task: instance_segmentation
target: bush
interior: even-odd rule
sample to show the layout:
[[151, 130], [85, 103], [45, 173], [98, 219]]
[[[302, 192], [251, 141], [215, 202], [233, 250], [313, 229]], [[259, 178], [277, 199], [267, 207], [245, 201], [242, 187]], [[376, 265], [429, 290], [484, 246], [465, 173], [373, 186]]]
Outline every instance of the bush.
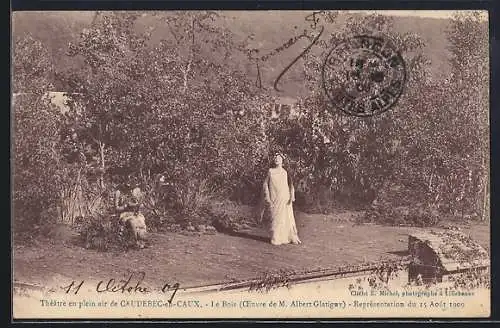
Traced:
[[152, 226], [160, 230], [166, 228], [165, 225], [178, 224], [184, 229], [189, 225], [205, 224], [210, 223], [209, 212], [207, 209], [215, 196], [215, 192], [209, 185], [207, 180], [187, 179], [180, 180], [170, 182], [164, 186], [157, 188], [152, 187], [151, 183], [145, 187], [146, 191], [145, 200], [145, 214]]
[[238, 225], [232, 217], [226, 213], [222, 212], [223, 213], [217, 213], [212, 219], [212, 224], [217, 231], [223, 233], [232, 233], [238, 231]]
[[423, 227], [434, 226], [439, 222], [440, 214], [436, 207], [431, 204], [426, 197], [427, 196], [425, 192], [415, 194], [415, 189], [400, 183], [385, 183], [378, 192], [377, 196], [373, 201], [370, 207], [365, 213], [365, 215], [359, 218], [360, 223], [367, 222], [389, 225], [400, 225], [419, 226]]
[[427, 227], [436, 226], [440, 221], [440, 214], [435, 208], [422, 204], [416, 204], [411, 207], [407, 206], [394, 207], [391, 205], [387, 205], [374, 207], [366, 211], [365, 216], [360, 217], [360, 223], [375, 223], [385, 225], [391, 225], [396, 226], [400, 225], [409, 226]]
[[168, 227], [176, 223], [174, 205], [176, 195], [174, 186], [170, 183], [166, 184], [159, 184], [161, 175], [158, 175], [153, 177], [143, 177], [142, 185], [143, 193], [143, 215], [147, 218], [148, 229], [154, 232], [168, 230]]
[[80, 235], [80, 239], [82, 246], [88, 249], [94, 249], [100, 251], [111, 251], [109, 250], [122, 251], [128, 247], [128, 241], [125, 228], [119, 221], [117, 217], [109, 216], [100, 216], [98, 217], [81, 218], [77, 224]]
[[250, 208], [246, 206], [241, 206], [232, 202], [217, 202], [207, 209], [208, 215], [211, 219], [211, 223], [218, 232], [227, 233], [232, 233], [244, 230], [256, 225], [256, 214], [254, 208]]
[[59, 188], [63, 179], [61, 171], [62, 166], [59, 145], [58, 131], [60, 124], [60, 115], [52, 108], [46, 93], [51, 87], [49, 77], [52, 68], [48, 52], [40, 42], [30, 37], [16, 40], [13, 61], [13, 91], [17, 93], [13, 99], [13, 184], [14, 230], [20, 233], [31, 233], [35, 227], [48, 222], [55, 222], [57, 217], [55, 213], [60, 194]]

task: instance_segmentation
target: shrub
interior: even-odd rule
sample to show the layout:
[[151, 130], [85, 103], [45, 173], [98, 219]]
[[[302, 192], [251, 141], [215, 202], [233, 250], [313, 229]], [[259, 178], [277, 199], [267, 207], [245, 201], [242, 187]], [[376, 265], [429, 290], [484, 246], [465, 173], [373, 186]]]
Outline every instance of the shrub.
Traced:
[[120, 223], [117, 217], [109, 216], [100, 216], [98, 217], [81, 218], [78, 223], [78, 230], [80, 234], [80, 239], [82, 246], [88, 249], [94, 249], [100, 251], [108, 251], [113, 250], [118, 251], [122, 251], [126, 249], [128, 245], [128, 240], [124, 226]]
[[207, 209], [208, 215], [211, 219], [211, 223], [217, 231], [224, 233], [232, 233], [247, 229], [256, 225], [257, 214], [254, 208], [250, 208], [246, 206], [240, 206], [232, 202], [218, 202], [220, 203], [215, 203]]
[[359, 223], [367, 223], [367, 222], [385, 225], [391, 225], [395, 226], [400, 225], [425, 227], [436, 226], [440, 221], [440, 214], [435, 208], [422, 204], [416, 204], [411, 207], [407, 206], [402, 206], [396, 207], [387, 204], [382, 206], [374, 207], [366, 211], [364, 216], [359, 217]]
[[28, 36], [16, 41], [13, 59], [13, 90], [16, 94], [13, 100], [13, 187], [14, 231], [21, 233], [31, 233], [35, 227], [49, 221], [55, 221], [56, 217], [55, 210], [59, 197], [59, 188], [64, 177], [61, 171], [62, 166], [59, 145], [58, 131], [60, 120], [60, 115], [51, 105], [46, 93], [51, 87], [49, 80], [52, 67], [48, 53], [44, 46], [38, 41]]
[[176, 196], [175, 187], [170, 183], [161, 184], [159, 180], [161, 175], [158, 175], [154, 177], [143, 177], [142, 187], [144, 196], [143, 201], [143, 214], [147, 220], [148, 228], [152, 231], [163, 231], [175, 223], [175, 215], [174, 204]]

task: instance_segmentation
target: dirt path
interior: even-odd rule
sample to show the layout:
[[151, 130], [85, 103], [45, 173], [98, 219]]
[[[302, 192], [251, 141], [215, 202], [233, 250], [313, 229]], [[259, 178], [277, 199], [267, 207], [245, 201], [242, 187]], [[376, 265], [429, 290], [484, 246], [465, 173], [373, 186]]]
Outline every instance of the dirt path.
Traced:
[[[420, 229], [405, 227], [390, 227], [371, 225], [354, 225], [349, 220], [353, 213], [326, 216], [297, 213], [297, 224], [303, 244], [299, 246], [293, 245], [273, 246], [265, 241], [265, 231], [254, 231], [246, 236], [231, 236], [223, 234], [192, 236], [169, 233], [152, 235], [152, 247], [143, 250], [117, 254], [87, 250], [70, 243], [60, 244], [51, 244], [47, 241], [39, 242], [38, 246], [26, 247], [18, 246], [14, 248], [14, 280], [26, 282], [46, 284], [50, 281], [68, 281], [80, 279], [93, 280], [121, 279], [128, 270], [140, 270], [146, 272], [147, 281], [151, 283], [170, 281], [180, 282], [184, 287], [255, 277], [266, 271], [282, 269], [297, 270], [327, 268], [376, 260], [381, 257], [395, 259], [399, 258], [407, 249], [408, 233]], [[485, 224], [479, 224], [462, 228], [463, 232], [468, 233], [484, 247], [489, 250], [489, 226]]]

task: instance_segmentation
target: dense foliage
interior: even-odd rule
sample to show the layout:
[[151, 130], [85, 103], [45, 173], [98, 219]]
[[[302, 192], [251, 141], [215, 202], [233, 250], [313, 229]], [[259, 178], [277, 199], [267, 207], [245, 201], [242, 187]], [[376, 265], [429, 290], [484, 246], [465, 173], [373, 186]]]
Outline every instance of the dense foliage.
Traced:
[[13, 125], [15, 136], [13, 142], [13, 208], [16, 218], [14, 227], [19, 231], [25, 229], [30, 230], [38, 227], [42, 218], [53, 221], [57, 218], [56, 205], [59, 199], [58, 187], [61, 183], [63, 178], [61, 158], [58, 135], [60, 118], [56, 111], [51, 105], [45, 94], [52, 87], [49, 78], [52, 65], [48, 52], [40, 42], [29, 36], [14, 43], [13, 72], [15, 76], [12, 87], [14, 94], [12, 101], [14, 116]]
[[[420, 225], [434, 224], [438, 213], [486, 218], [488, 134], [487, 44], [487, 26], [474, 15], [453, 18], [449, 32], [451, 76], [444, 80], [434, 80], [428, 73], [429, 63], [423, 54], [424, 42], [420, 36], [395, 32], [390, 17], [373, 15], [348, 19], [343, 28], [317, 44], [322, 55], [308, 54], [296, 64], [303, 66], [310, 95], [302, 100], [296, 115], [271, 118], [269, 110], [274, 99], [230, 63], [233, 55], [245, 49], [219, 21], [221, 12], [175, 12], [150, 14], [166, 32], [163, 40], [153, 40], [149, 28], [137, 28], [143, 13], [127, 12], [97, 12], [92, 22], [68, 48], [68, 56], [85, 65], [63, 74], [62, 81], [70, 97], [69, 111], [61, 115], [53, 111], [42, 96], [50, 87], [52, 66], [43, 44], [31, 38], [19, 39], [14, 52], [14, 91], [31, 94], [15, 103], [15, 155], [14, 198], [18, 211], [24, 209], [33, 216], [18, 214], [31, 222], [39, 222], [42, 210], [61, 206], [61, 190], [77, 183], [83, 186], [84, 202], [93, 202], [99, 197], [97, 212], [105, 213], [112, 190], [124, 179], [137, 177], [146, 193], [146, 217], [157, 226], [190, 222], [210, 222], [212, 198], [229, 198], [253, 205], [259, 198], [262, 180], [269, 164], [269, 154], [282, 150], [287, 156], [285, 164], [292, 175], [297, 189], [297, 205], [304, 210], [327, 211], [340, 206], [368, 208], [367, 220], [392, 224], [408, 223]], [[383, 115], [363, 119], [347, 116], [331, 108], [321, 85], [321, 63], [331, 44], [352, 34], [378, 34], [393, 41], [403, 55], [409, 73], [406, 89], [399, 102]], [[334, 14], [320, 24], [334, 24]], [[158, 184], [158, 176], [163, 176], [167, 184]]]

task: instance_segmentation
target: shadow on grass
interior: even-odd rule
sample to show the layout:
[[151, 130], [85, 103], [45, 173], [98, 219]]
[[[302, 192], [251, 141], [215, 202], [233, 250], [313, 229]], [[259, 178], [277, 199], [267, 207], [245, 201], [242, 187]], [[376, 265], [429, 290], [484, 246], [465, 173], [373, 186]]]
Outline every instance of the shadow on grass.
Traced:
[[391, 251], [387, 253], [395, 255], [399, 256], [404, 257], [409, 255], [409, 251], [407, 250], [403, 250], [399, 251]]

